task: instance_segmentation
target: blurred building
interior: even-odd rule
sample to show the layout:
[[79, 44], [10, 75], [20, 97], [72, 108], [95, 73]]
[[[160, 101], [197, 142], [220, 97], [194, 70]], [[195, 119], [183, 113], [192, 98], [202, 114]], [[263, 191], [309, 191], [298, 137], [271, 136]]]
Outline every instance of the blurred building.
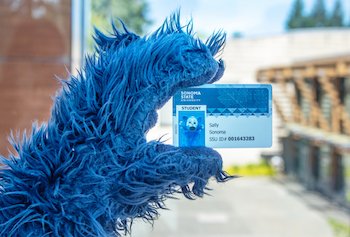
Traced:
[[48, 119], [52, 102], [51, 98], [60, 85], [54, 75], [64, 78], [72, 68], [79, 67], [84, 46], [84, 37], [85, 8], [83, 0], [72, 1], [68, 0], [2, 0], [0, 4], [0, 125], [0, 154], [6, 154], [8, 147], [7, 138], [11, 131], [15, 131], [31, 128], [32, 122], [36, 121], [40, 122]]
[[[296, 61], [305, 60], [312, 58], [319, 58], [342, 54], [345, 52], [350, 52], [350, 29], [346, 28], [316, 28], [312, 29], [291, 31], [282, 34], [262, 36], [250, 38], [228, 38], [225, 49], [222, 56], [226, 65], [226, 70], [224, 76], [218, 83], [233, 83], [244, 84], [257, 83], [256, 74], [259, 69], [279, 65], [289, 65]], [[220, 149], [226, 164], [236, 163], [247, 163], [259, 161], [261, 156], [272, 156], [278, 154], [282, 151], [281, 143], [278, 138], [283, 135], [284, 130], [280, 130], [281, 124], [280, 117], [274, 112], [273, 123], [273, 133], [274, 137], [273, 142], [273, 147], [269, 149]], [[169, 104], [160, 112], [161, 125], [167, 126], [171, 125], [171, 105]], [[273, 96], [281, 100], [285, 100], [284, 92], [273, 86]]]
[[275, 111], [282, 120], [280, 138], [283, 145], [282, 155], [285, 163], [285, 171], [288, 175], [297, 179], [310, 189], [317, 190], [338, 201], [350, 207], [350, 52], [339, 56], [325, 57], [320, 57], [313, 60], [298, 61], [285, 66], [270, 67], [259, 71], [258, 76], [259, 81], [274, 84], [275, 90], [280, 92], [274, 98]]
[[285, 163], [285, 171], [288, 175], [301, 181], [307, 188], [319, 191], [346, 205], [350, 205], [350, 67], [350, 30], [345, 28], [329, 28], [325, 29], [298, 30], [275, 36], [246, 39], [235, 39], [228, 42], [224, 56], [227, 68], [225, 76], [221, 83], [273, 83], [274, 111], [273, 125], [274, 143], [273, 149], [259, 150], [259, 155], [282, 155]]

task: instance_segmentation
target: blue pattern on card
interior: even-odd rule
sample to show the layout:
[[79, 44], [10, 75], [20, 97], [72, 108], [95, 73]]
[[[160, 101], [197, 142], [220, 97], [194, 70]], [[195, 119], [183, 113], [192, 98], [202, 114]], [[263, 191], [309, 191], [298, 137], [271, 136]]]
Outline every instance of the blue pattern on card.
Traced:
[[252, 114], [259, 113], [268, 113], [269, 103], [269, 94], [267, 88], [233, 88], [229, 89], [225, 89], [219, 90], [219, 94], [218, 99], [226, 108], [231, 108], [231, 110], [227, 109], [224, 113]]
[[188, 88], [180, 91], [174, 95], [173, 102], [173, 116], [176, 112], [176, 105], [185, 105], [202, 104], [207, 106], [207, 116], [270, 116], [272, 113], [272, 90], [271, 85], [261, 84], [247, 85], [225, 85], [219, 84], [217, 85], [204, 85], [204, 86]]

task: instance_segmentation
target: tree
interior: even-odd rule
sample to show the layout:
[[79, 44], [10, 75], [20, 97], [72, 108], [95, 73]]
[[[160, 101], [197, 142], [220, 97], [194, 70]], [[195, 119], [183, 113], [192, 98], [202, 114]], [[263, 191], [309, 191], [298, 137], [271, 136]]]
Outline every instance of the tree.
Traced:
[[[109, 30], [111, 21], [120, 19], [133, 31], [138, 34], [140, 34], [144, 32], [146, 26], [152, 22], [147, 18], [148, 7], [148, 3], [144, 0], [91, 0], [91, 9], [92, 7], [91, 16], [91, 21], [93, 25], [103, 30]], [[118, 25], [120, 22], [114, 22]]]
[[314, 7], [310, 15], [310, 26], [308, 27], [323, 27], [328, 25], [328, 21], [326, 8], [325, 5], [324, 0], [317, 0], [315, 3]]
[[326, 6], [324, 0], [316, 0], [313, 7], [312, 11], [308, 14], [303, 14], [303, 10], [304, 6], [302, 0], [295, 0], [290, 13], [286, 26], [287, 29], [303, 28], [322, 27], [340, 27], [344, 26], [344, 16], [342, 0], [336, 0], [332, 11], [330, 15], [327, 14]]
[[287, 21], [287, 29], [291, 29], [300, 28], [304, 27], [304, 22], [305, 18], [303, 14], [304, 5], [302, 0], [295, 0], [293, 6], [288, 20]]
[[340, 27], [344, 26], [344, 17], [342, 1], [341, 0], [337, 0], [335, 3], [333, 10], [328, 22], [328, 26], [333, 27]]

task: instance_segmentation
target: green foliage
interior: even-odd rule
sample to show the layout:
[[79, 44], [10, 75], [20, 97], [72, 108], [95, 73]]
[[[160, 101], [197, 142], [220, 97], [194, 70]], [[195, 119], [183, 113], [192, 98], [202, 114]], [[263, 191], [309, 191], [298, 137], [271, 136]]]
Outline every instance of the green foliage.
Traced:
[[336, 1], [333, 7], [333, 11], [329, 14], [328, 13], [324, 0], [316, 0], [313, 7], [312, 11], [308, 14], [304, 14], [304, 7], [303, 0], [295, 0], [290, 12], [289, 17], [286, 24], [286, 29], [290, 30], [291, 29], [301, 28], [320, 27], [340, 27], [344, 26], [344, 20], [343, 5], [341, 0]]
[[328, 26], [336, 27], [340, 27], [344, 26], [344, 16], [342, 2], [339, 0], [337, 0], [334, 6], [333, 12], [332, 13], [330, 17], [328, 22]]
[[288, 20], [287, 21], [287, 28], [289, 29], [300, 28], [304, 27], [304, 24], [305, 18], [303, 14], [304, 9], [304, 5], [302, 0], [295, 0]]
[[327, 13], [325, 5], [324, 0], [316, 0], [314, 7], [310, 15], [310, 18], [311, 22], [310, 21], [311, 27], [323, 27], [327, 26], [328, 20]]
[[276, 174], [276, 170], [267, 163], [266, 162], [262, 162], [257, 164], [236, 165], [234, 165], [226, 168], [225, 170], [231, 175], [235, 175], [247, 177], [248, 176], [273, 176]]
[[349, 223], [345, 223], [336, 219], [332, 218], [330, 218], [329, 217], [328, 222], [332, 228], [335, 235], [335, 237], [348, 237], [350, 232], [350, 225]]
[[[114, 21], [117, 26], [120, 27], [119, 19], [123, 21], [127, 26], [130, 30], [138, 34], [144, 33], [145, 27], [151, 23], [147, 15], [148, 11], [148, 2], [145, 0], [91, 0], [91, 26], [93, 26], [104, 32], [111, 31], [111, 22]], [[90, 50], [93, 48], [93, 44], [92, 37], [89, 37], [88, 42], [88, 47]], [[91, 36], [93, 33], [93, 28], [89, 29]]]
[[99, 28], [104, 29], [110, 29], [110, 24], [111, 20], [115, 20], [119, 18], [124, 21], [129, 28], [138, 34], [142, 34], [146, 25], [150, 24], [150, 20], [147, 18], [148, 4], [145, 0], [91, 0], [91, 8], [92, 6], [91, 18], [92, 24]]

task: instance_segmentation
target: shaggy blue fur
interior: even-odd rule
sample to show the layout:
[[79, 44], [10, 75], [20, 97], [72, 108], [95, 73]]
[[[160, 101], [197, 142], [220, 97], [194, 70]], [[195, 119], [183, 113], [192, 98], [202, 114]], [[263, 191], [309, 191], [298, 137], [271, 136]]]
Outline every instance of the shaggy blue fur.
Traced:
[[214, 176], [219, 183], [231, 178], [222, 170], [222, 159], [217, 152], [209, 148], [179, 148], [164, 144], [160, 141], [146, 142], [145, 134], [155, 125], [157, 118], [156, 110], [162, 107], [176, 91], [182, 88], [214, 82], [222, 76], [224, 69], [223, 61], [213, 58], [222, 50], [226, 36], [220, 32], [214, 34], [204, 43], [194, 38], [191, 22], [184, 26], [180, 25], [179, 14], [174, 14], [154, 33], [145, 37], [141, 37], [127, 30], [125, 25], [121, 31], [113, 25], [113, 33], [109, 37], [96, 30], [96, 53], [86, 58], [86, 65], [76, 77], [72, 76], [69, 81], [63, 81], [63, 87], [55, 99], [51, 117], [46, 124], [40, 125], [34, 124], [31, 134], [24, 134], [22, 139], [13, 139], [13, 146], [17, 152], [6, 159], [2, 157], [3, 166], [0, 172], [0, 236], [21, 236], [25, 237], [54, 236], [61, 237], [116, 236], [129, 231], [133, 220], [139, 217], [151, 222], [157, 218], [159, 208], [165, 208], [163, 200], [181, 191], [189, 199], [204, 195], [209, 178]]

